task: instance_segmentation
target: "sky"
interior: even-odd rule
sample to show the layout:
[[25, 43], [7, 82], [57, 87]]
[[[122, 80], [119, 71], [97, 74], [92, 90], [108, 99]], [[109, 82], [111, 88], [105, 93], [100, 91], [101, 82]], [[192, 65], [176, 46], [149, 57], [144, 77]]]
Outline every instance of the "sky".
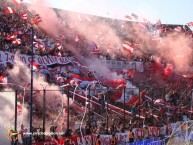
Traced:
[[[134, 13], [141, 17], [143, 17], [151, 21], [152, 22], [154, 22], [159, 19], [161, 20], [163, 24], [181, 24], [183, 25], [191, 21], [193, 21], [193, 0], [139, 0], [46, 0], [48, 1], [50, 6], [53, 7], [71, 11], [79, 12], [89, 14], [100, 16], [113, 18], [124, 19], [125, 15], [129, 15], [132, 13]], [[24, 1], [28, 1], [30, 0], [26, 0]]]

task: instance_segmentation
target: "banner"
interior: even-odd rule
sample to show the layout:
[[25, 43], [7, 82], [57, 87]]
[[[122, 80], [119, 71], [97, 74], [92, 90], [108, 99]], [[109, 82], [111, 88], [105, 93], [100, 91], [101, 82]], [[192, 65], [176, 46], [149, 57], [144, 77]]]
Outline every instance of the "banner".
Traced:
[[160, 137], [161, 132], [161, 128], [159, 127], [150, 127], [146, 128], [137, 128], [133, 129], [134, 137], [137, 139], [139, 139], [148, 138], [146, 137], [151, 138], [155, 138]]
[[81, 136], [77, 136], [69, 137], [61, 138], [57, 140], [50, 141], [44, 142], [34, 143], [31, 145], [52, 145], [50, 144], [55, 145], [64, 145], [66, 140], [69, 140], [71, 145], [84, 145], [82, 144], [87, 145], [93, 145], [92, 135], [88, 135], [84, 136], [84, 141]]
[[132, 143], [128, 143], [125, 145], [166, 145], [167, 144], [167, 140], [166, 139], [160, 140], [162, 139], [147, 139], [149, 140], [145, 140]]
[[[45, 65], [62, 64], [66, 64], [70, 63], [73, 59], [73, 57], [60, 57], [48, 55], [46, 56], [42, 56], [34, 55], [34, 60], [36, 64], [41, 65]], [[6, 64], [8, 62], [12, 64], [14, 64], [14, 58], [15, 54], [8, 52], [4, 51], [0, 51], [0, 63]], [[31, 56], [23, 54], [21, 54], [20, 53], [19, 58], [25, 65], [29, 65], [31, 61]]]
[[110, 60], [100, 60], [101, 64], [106, 64], [108, 68], [116, 70], [120, 70], [124, 69], [131, 70], [133, 69], [137, 71], [138, 72], [144, 72], [144, 66], [143, 62], [137, 61], [132, 61], [128, 62], [124, 61]]
[[[125, 142], [128, 142], [128, 134], [126, 133], [116, 133], [117, 142], [119, 143], [123, 142], [127, 143]], [[100, 135], [101, 145], [112, 145], [110, 143], [110, 139], [112, 135]], [[96, 139], [96, 135], [93, 135], [93, 140], [95, 140]]]

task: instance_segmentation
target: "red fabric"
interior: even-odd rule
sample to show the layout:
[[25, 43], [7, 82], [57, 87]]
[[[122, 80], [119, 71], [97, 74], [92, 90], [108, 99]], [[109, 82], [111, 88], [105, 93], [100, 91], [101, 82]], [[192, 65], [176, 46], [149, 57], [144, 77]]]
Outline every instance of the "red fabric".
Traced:
[[5, 14], [11, 14], [15, 13], [14, 9], [13, 9], [10, 7], [6, 7], [5, 12]]
[[132, 105], [139, 104], [139, 97], [132, 95], [131, 96], [128, 102], [126, 102], [126, 105]]

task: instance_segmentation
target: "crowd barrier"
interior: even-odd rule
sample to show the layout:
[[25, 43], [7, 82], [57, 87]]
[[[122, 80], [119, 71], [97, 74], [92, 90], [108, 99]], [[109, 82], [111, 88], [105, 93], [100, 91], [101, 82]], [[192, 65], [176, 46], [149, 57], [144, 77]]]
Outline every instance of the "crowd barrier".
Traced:
[[[166, 134], [166, 128], [168, 128], [168, 127], [155, 127], [137, 128], [133, 129], [134, 136], [135, 138], [135, 142], [133, 143], [127, 143], [129, 142], [128, 138], [128, 134], [127, 132], [123, 133], [116, 133], [117, 142], [121, 144], [130, 145], [166, 145], [167, 141], [171, 143], [171, 145], [179, 143], [183, 143], [186, 141], [191, 141], [193, 137], [192, 126], [192, 122], [177, 122], [174, 124], [169, 124], [168, 134]], [[63, 145], [66, 139], [70, 140], [70, 143], [74, 145], [93, 145], [97, 135], [93, 134], [92, 135], [88, 135], [84, 136], [84, 139], [80, 136], [67, 137], [58, 139], [57, 141], [51, 141], [35, 143], [32, 145], [47, 145], [51, 144], [58, 145]], [[101, 145], [110, 145], [110, 141], [111, 135], [100, 135]], [[160, 139], [161, 134], [163, 136], [168, 136], [168, 138]], [[186, 125], [191, 124], [190, 128]], [[151, 139], [146, 139], [146, 138], [150, 138]], [[169, 131], [171, 128], [171, 132]], [[190, 129], [190, 131], [186, 131]], [[169, 136], [171, 135], [172, 137]]]
[[[93, 134], [91, 135], [84, 136], [84, 138], [83, 140], [81, 136], [79, 136], [67, 137], [58, 139], [57, 141], [51, 141], [35, 143], [32, 145], [48, 145], [52, 143], [53, 144], [63, 145], [66, 139], [70, 140], [70, 143], [74, 145], [83, 145], [81, 144], [88, 145], [93, 145], [97, 135]], [[149, 127], [147, 131], [148, 134], [147, 135], [149, 138], [153, 138], [152, 137], [156, 138], [160, 136], [160, 128], [156, 127]], [[138, 140], [143, 140], [146, 135], [144, 132], [143, 131], [145, 130], [138, 128], [137, 128], [133, 130], [136, 142]], [[128, 137], [128, 133], [126, 132], [124, 133], [116, 133], [117, 142], [121, 144], [121, 143], [125, 143], [129, 142]], [[111, 135], [100, 135], [101, 145], [110, 145], [110, 141]]]
[[125, 145], [166, 145], [168, 140], [169, 139], [161, 139], [157, 138], [159, 139], [150, 139], [136, 142], [132, 143], [128, 143]]

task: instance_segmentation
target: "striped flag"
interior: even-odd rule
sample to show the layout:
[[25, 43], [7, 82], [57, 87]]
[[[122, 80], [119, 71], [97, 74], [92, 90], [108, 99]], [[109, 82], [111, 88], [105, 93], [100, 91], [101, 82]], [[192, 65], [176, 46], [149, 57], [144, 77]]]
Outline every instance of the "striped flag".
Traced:
[[60, 43], [56, 43], [56, 47], [58, 50], [62, 50], [63, 48], [63, 47]]
[[17, 36], [13, 34], [10, 34], [4, 39], [8, 40], [12, 40], [16, 38]]
[[39, 69], [39, 67], [37, 63], [33, 62], [32, 64], [32, 68], [34, 72], [35, 71]]
[[42, 20], [42, 19], [39, 14], [37, 14], [35, 15], [35, 19], [36, 19], [38, 23], [43, 21]]
[[21, 4], [23, 0], [14, 0], [12, 1], [16, 4], [14, 5], [19, 5], [17, 6], [21, 5]]
[[133, 46], [128, 42], [126, 42], [122, 44], [123, 49], [129, 53], [129, 54], [133, 54], [134, 50], [134, 46]]
[[2, 74], [1, 76], [0, 74], [0, 83], [7, 84], [8, 80], [7, 75], [6, 74]]
[[15, 13], [14, 9], [13, 9], [10, 7], [6, 7], [5, 12], [5, 14], [11, 14]]
[[13, 40], [12, 38], [12, 43], [18, 45], [22, 44], [21, 43], [21, 39], [15, 38]]
[[25, 12], [21, 14], [22, 19], [27, 20], [27, 12]]
[[42, 19], [39, 14], [36, 14], [34, 19], [31, 20], [31, 23], [35, 25], [38, 25], [41, 21], [42, 23]]
[[41, 50], [44, 51], [45, 49], [45, 45], [41, 43], [35, 42], [33, 42], [34, 47], [36, 47], [36, 48]]

